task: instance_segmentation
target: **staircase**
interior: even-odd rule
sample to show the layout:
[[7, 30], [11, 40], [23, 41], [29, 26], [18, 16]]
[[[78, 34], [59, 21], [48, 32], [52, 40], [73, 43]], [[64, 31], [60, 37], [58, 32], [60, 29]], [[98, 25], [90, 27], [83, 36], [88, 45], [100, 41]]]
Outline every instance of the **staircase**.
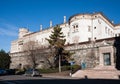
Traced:
[[116, 70], [113, 66], [107, 66], [103, 67], [105, 66], [101, 67], [100, 66], [98, 67], [97, 67], [93, 69], [82, 70], [78, 70], [76, 73], [72, 74], [72, 77], [84, 78], [97, 79], [119, 79], [120, 75], [120, 71]]

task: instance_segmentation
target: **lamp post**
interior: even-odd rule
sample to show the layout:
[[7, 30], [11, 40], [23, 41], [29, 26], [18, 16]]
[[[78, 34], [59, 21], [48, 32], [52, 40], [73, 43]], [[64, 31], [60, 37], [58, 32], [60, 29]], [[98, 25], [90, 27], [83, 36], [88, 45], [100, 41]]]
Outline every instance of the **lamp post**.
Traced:
[[61, 72], [61, 57], [59, 53], [59, 72]]
[[59, 58], [59, 72], [61, 72], [61, 58], [62, 48], [58, 48], [58, 52]]

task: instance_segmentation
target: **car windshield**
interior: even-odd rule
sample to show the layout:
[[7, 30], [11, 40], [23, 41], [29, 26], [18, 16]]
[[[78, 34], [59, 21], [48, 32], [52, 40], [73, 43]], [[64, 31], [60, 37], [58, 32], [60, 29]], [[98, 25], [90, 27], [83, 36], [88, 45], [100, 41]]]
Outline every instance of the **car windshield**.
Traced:
[[24, 73], [28, 73], [26, 74], [31, 73], [32, 73], [33, 69], [29, 69]]

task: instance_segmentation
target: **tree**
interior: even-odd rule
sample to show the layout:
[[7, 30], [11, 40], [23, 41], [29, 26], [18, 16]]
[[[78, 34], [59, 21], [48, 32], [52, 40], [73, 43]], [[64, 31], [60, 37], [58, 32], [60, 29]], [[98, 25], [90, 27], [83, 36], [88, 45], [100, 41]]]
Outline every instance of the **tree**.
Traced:
[[59, 28], [61, 27], [57, 25], [57, 26], [54, 27], [52, 32], [50, 33], [52, 33], [49, 37], [49, 39], [45, 39], [49, 42], [51, 51], [51, 56], [55, 57], [54, 58], [54, 66], [57, 67], [59, 66], [59, 70], [60, 70], [61, 62], [64, 58], [65, 61], [66, 57], [66, 53], [65, 55], [66, 52], [62, 52], [64, 51], [64, 47], [66, 39], [64, 39], [65, 35], [64, 37], [63, 32], [61, 32], [62, 28]]
[[4, 50], [0, 50], [0, 68], [7, 69], [8, 69], [11, 61], [10, 62], [10, 57], [8, 53], [7, 54]]
[[30, 41], [24, 44], [24, 51], [26, 51], [28, 56], [27, 58], [30, 62], [32, 67], [31, 68], [35, 69], [37, 65], [36, 60], [37, 62], [37, 53], [39, 52], [37, 47], [37, 43], [34, 41]]

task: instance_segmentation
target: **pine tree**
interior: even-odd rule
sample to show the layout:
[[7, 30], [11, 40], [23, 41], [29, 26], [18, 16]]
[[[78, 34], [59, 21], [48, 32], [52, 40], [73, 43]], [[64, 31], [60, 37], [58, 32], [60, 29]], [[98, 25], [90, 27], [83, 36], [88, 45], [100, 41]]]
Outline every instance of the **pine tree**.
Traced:
[[[61, 27], [57, 25], [57, 26], [54, 27], [52, 33], [49, 37], [49, 39], [45, 39], [49, 42], [50, 46], [50, 47], [52, 51], [50, 52], [52, 52], [52, 56], [54, 56], [54, 63], [57, 68], [59, 64], [59, 55], [61, 59], [64, 49], [64, 46], [66, 39], [64, 39], [65, 35], [64, 37], [62, 30], [61, 32], [62, 28], [59, 28]], [[60, 62], [61, 62], [61, 61], [60, 60]]]
[[8, 69], [11, 61], [10, 62], [10, 57], [8, 53], [7, 54], [4, 50], [0, 50], [0, 68], [7, 69]]

